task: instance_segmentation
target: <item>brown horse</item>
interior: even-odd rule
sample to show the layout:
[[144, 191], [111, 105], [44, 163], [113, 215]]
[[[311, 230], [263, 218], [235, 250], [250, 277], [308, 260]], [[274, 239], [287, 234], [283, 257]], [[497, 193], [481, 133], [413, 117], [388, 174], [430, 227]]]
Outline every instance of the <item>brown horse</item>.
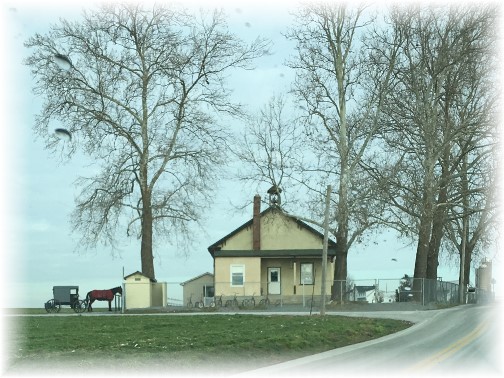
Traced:
[[93, 290], [87, 293], [86, 298], [88, 311], [92, 311], [92, 304], [95, 300], [102, 301], [108, 301], [109, 311], [112, 311], [111, 306], [111, 302], [114, 298], [117, 293], [122, 295], [122, 287], [119, 286], [108, 290]]

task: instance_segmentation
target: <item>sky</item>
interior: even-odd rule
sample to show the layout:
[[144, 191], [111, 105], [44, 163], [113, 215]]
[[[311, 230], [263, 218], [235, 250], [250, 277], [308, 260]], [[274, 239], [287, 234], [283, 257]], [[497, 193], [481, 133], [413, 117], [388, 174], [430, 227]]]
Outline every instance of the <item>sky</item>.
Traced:
[[[140, 269], [139, 241], [126, 239], [120, 243], [120, 252], [113, 256], [108, 249], [100, 247], [84, 253], [74, 252], [80, 236], [71, 234], [69, 219], [78, 190], [73, 182], [87, 170], [85, 158], [76, 159], [63, 163], [44, 150], [42, 141], [36, 139], [32, 131], [35, 115], [40, 108], [40, 101], [32, 92], [32, 78], [22, 59], [29, 53], [22, 43], [35, 33], [47, 33], [49, 25], [61, 18], [78, 17], [82, 8], [82, 2], [45, 2], [42, 6], [33, 1], [4, 1], [1, 5], [3, 58], [1, 101], [0, 164], [2, 175], [0, 207], [1, 220], [0, 243], [2, 250], [1, 272], [3, 288], [0, 307], [42, 307], [46, 301], [52, 298], [52, 287], [59, 285], [78, 285], [82, 296], [91, 289], [106, 289], [120, 285], [123, 277]], [[223, 7], [229, 16], [230, 30], [247, 40], [260, 36], [272, 39], [274, 55], [257, 60], [257, 70], [237, 73], [229, 80], [235, 91], [234, 96], [253, 110], [262, 107], [272, 95], [288, 90], [293, 74], [282, 64], [293, 51], [282, 35], [291, 22], [291, 13], [299, 3], [294, 1], [258, 2], [226, 2], [206, 1], [213, 7]], [[195, 229], [198, 238], [187, 257], [168, 245], [161, 245], [155, 253], [155, 270], [158, 281], [169, 282], [168, 297], [181, 297], [180, 283], [206, 272], [212, 272], [213, 261], [206, 248], [252, 218], [252, 206], [242, 211], [233, 206], [251, 199], [247, 190], [231, 180], [223, 178], [220, 188], [202, 229]], [[406, 273], [412, 276], [415, 257], [415, 244], [409, 245], [390, 232], [379, 234], [366, 245], [359, 245], [350, 252], [348, 263], [349, 276], [356, 281], [363, 279], [400, 278]], [[457, 261], [442, 260], [438, 275], [447, 281], [458, 280]], [[266, 197], [267, 186], [260, 195]], [[93, 2], [86, 2], [86, 7], [93, 6]]]

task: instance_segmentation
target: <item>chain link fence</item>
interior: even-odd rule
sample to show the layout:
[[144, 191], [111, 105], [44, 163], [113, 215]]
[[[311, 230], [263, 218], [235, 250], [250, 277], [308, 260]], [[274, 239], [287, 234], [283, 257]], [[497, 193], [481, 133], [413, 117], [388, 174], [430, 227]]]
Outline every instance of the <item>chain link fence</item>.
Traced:
[[380, 279], [366, 280], [344, 281], [335, 281], [336, 290], [332, 292], [337, 294], [333, 298], [340, 302], [390, 303], [399, 302], [414, 302], [422, 305], [433, 304], [441, 304], [450, 305], [458, 303], [459, 284], [437, 280], [423, 279], [416, 279], [409, 277], [405, 277], [401, 279]]
[[[244, 282], [238, 287], [232, 287], [231, 282], [222, 282], [214, 283], [216, 290], [209, 290], [208, 284], [201, 288], [195, 287], [185, 291], [179, 282], [169, 282], [167, 290], [167, 306], [174, 308], [198, 308], [215, 307], [232, 309], [258, 307], [281, 307], [285, 305], [296, 305], [304, 307], [313, 307], [321, 304], [321, 296], [319, 283], [307, 285], [297, 285], [294, 289], [290, 287], [282, 287], [279, 294], [268, 294], [268, 282]], [[432, 305], [454, 305], [459, 303], [459, 285], [455, 283], [428, 279], [417, 279], [406, 276], [402, 278], [380, 279], [368, 279], [337, 281], [327, 282], [327, 292], [326, 303], [341, 304], [362, 303], [373, 304], [412, 303], [423, 306]], [[493, 293], [478, 289], [469, 289], [466, 294], [466, 303], [487, 303], [492, 301], [494, 297]], [[227, 287], [227, 291], [218, 289]]]

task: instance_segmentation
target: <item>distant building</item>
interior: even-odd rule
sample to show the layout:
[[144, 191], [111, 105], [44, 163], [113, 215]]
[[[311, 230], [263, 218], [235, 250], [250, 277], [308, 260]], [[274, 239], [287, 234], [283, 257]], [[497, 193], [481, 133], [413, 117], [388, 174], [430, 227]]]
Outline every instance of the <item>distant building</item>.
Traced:
[[370, 303], [375, 303], [376, 301], [376, 288], [374, 285], [368, 286], [356, 286], [358, 285], [354, 286], [354, 296], [356, 301], [358, 301]]
[[482, 290], [490, 292], [492, 291], [492, 262], [485, 259], [480, 263], [480, 267], [476, 268], [475, 274], [476, 278], [476, 288]]

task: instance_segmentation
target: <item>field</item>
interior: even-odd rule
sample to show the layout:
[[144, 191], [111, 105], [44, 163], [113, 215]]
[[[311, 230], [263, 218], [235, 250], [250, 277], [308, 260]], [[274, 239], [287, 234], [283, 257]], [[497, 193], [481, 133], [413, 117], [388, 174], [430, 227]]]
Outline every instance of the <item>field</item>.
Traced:
[[410, 327], [410, 323], [396, 320], [353, 318], [336, 316], [250, 315], [229, 314], [167, 315], [142, 315], [124, 316], [108, 314], [104, 316], [73, 315], [69, 316], [57, 315], [45, 317], [34, 316], [10, 318], [15, 320], [10, 337], [11, 355], [10, 362], [14, 369], [34, 367], [38, 369], [66, 366], [90, 367], [103, 365], [104, 358], [109, 361], [109, 368], [140, 368], [144, 366], [161, 369], [165, 368], [188, 370], [195, 368], [230, 369], [237, 370], [262, 366], [380, 337]]

